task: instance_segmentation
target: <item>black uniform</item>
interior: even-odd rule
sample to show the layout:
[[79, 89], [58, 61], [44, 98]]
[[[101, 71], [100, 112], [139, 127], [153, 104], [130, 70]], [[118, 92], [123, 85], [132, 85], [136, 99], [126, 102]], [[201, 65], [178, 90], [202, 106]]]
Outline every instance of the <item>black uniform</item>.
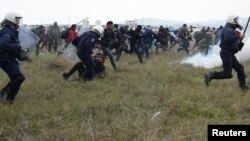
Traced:
[[19, 43], [18, 36], [18, 31], [9, 27], [10, 26], [6, 26], [1, 30], [0, 31], [0, 68], [7, 74], [11, 81], [2, 89], [1, 96], [3, 97], [4, 95], [8, 96], [6, 98], [8, 102], [12, 103], [19, 90], [21, 85], [25, 79], [24, 75], [21, 72], [19, 68], [18, 60], [16, 60], [20, 58], [21, 47]]
[[239, 63], [239, 62], [235, 56], [234, 54], [238, 52], [239, 50], [239, 43], [240, 37], [235, 35], [235, 29], [236, 29], [235, 25], [229, 24], [228, 23], [222, 33], [221, 37], [221, 41], [220, 46], [221, 47], [220, 56], [222, 60], [223, 66], [223, 71], [219, 72], [212, 72], [208, 74], [205, 74], [205, 82], [207, 86], [212, 79], [229, 79], [233, 77], [232, 73], [232, 69], [234, 69], [237, 73], [237, 75], [240, 86], [243, 90], [248, 89], [248, 86], [246, 86], [246, 78], [243, 65]]
[[65, 79], [66, 79], [76, 71], [78, 70], [80, 76], [81, 74], [82, 76], [85, 81], [90, 80], [92, 80], [94, 71], [95, 64], [91, 56], [93, 48], [95, 47], [95, 45], [98, 41], [99, 35], [96, 33], [92, 31], [91, 31], [83, 33], [80, 37], [76, 37], [72, 42], [76, 47], [77, 45], [77, 54], [81, 62], [77, 63], [69, 72], [70, 73], [64, 73], [63, 75]]

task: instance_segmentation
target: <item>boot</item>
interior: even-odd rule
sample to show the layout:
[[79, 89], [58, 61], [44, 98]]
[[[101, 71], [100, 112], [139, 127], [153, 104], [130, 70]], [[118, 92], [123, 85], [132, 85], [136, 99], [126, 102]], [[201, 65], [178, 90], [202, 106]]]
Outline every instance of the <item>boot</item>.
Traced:
[[63, 76], [65, 80], [67, 80], [69, 76], [69, 73], [63, 73]]
[[206, 86], [209, 86], [209, 83], [212, 79], [212, 73], [211, 72], [209, 73], [204, 75], [204, 78]]
[[249, 87], [245, 84], [240, 84], [240, 89], [241, 87], [242, 91], [245, 91], [249, 89]]

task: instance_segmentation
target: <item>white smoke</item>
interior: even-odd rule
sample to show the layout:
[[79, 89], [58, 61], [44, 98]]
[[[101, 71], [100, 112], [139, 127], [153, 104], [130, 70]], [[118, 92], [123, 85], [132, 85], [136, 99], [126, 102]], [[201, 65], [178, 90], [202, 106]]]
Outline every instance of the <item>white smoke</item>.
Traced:
[[[210, 46], [209, 52], [208, 55], [205, 55], [201, 53], [196, 54], [193, 56], [182, 59], [181, 64], [190, 64], [194, 66], [195, 67], [201, 67], [209, 69], [221, 66], [222, 64], [222, 62], [220, 56], [220, 49], [218, 45], [213, 45], [215, 46]], [[250, 42], [248, 39], [246, 42], [245, 40], [245, 44], [243, 48], [243, 49], [236, 54], [237, 59], [242, 63], [246, 62], [250, 60]]]
[[236, 54], [237, 59], [241, 62], [243, 63], [249, 61], [250, 59], [250, 39], [246, 39], [248, 40], [246, 41], [244, 46], [242, 50]]
[[89, 23], [89, 22], [88, 18], [86, 18], [84, 19], [78, 23], [77, 24], [81, 26], [80, 30], [78, 31], [77, 36], [81, 36], [84, 32], [91, 31], [92, 29]]
[[101, 25], [101, 20], [96, 20], [95, 23], [95, 25]]

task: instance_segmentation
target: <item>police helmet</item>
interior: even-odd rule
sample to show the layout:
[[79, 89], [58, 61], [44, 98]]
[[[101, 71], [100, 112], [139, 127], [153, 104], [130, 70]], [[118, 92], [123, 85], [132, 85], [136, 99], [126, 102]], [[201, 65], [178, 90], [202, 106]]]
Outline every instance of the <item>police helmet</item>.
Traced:
[[93, 31], [99, 34], [100, 35], [102, 35], [104, 31], [104, 29], [101, 25], [97, 25], [93, 27]]
[[18, 25], [21, 18], [22, 18], [18, 13], [14, 12], [10, 12], [6, 14], [4, 18], [4, 20], [6, 20], [16, 25]]
[[239, 16], [232, 15], [228, 16], [227, 20], [226, 21], [226, 22], [231, 24], [238, 25], [239, 23], [238, 24], [239, 20]]

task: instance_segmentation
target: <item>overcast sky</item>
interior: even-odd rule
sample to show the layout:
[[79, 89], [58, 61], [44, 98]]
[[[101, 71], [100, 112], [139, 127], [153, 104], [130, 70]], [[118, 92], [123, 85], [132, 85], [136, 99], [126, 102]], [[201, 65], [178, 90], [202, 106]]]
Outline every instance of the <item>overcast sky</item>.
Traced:
[[127, 20], [132, 20], [138, 18], [156, 18], [168, 20], [182, 21], [187, 22], [192, 22], [212, 20], [224, 20], [229, 15], [238, 15], [241, 17], [246, 17], [250, 16], [250, 0], [1, 0], [0, 14], [0, 18], [3, 19], [5, 14], [10, 11], [14, 11], [17, 12], [23, 16], [23, 24], [40, 24], [51, 23], [56, 21], [60, 24], [65, 23], [71, 24], [88, 17], [92, 24], [99, 19], [104, 24], [109, 20], [116, 22]]

